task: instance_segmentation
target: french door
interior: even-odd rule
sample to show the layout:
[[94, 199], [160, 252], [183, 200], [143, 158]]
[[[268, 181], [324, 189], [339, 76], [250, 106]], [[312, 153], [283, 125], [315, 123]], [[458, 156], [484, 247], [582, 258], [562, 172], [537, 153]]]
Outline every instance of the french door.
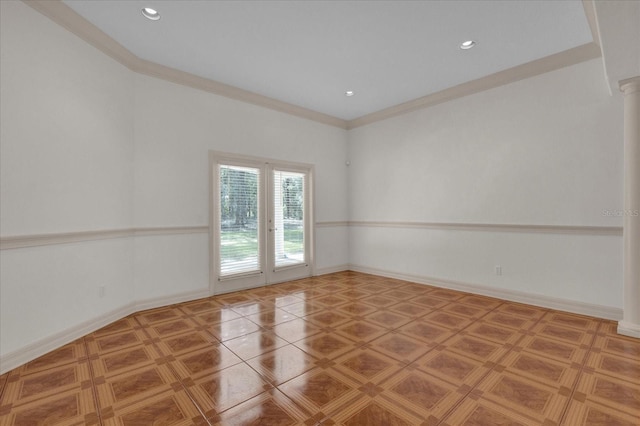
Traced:
[[312, 224], [311, 192], [312, 166], [288, 163], [250, 157], [210, 152], [211, 183], [211, 213], [210, 252], [212, 256], [211, 281], [212, 293], [217, 294], [310, 276], [312, 271]]

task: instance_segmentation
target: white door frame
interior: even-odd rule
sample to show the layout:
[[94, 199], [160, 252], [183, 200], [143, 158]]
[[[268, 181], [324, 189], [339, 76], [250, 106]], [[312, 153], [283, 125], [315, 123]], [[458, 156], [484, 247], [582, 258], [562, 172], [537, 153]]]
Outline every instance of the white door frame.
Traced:
[[[209, 236], [210, 294], [219, 294], [311, 276], [314, 270], [314, 244], [315, 230], [313, 209], [314, 211], [314, 167], [310, 164], [290, 162], [258, 157], [213, 151], [209, 151]], [[218, 249], [220, 245], [219, 224], [219, 164], [224, 164], [260, 168], [259, 203], [259, 222], [260, 260], [261, 272], [223, 278], [219, 276], [220, 266]], [[276, 268], [274, 264], [274, 234], [269, 232], [269, 219], [273, 220], [274, 211], [270, 186], [272, 181], [272, 169], [305, 173], [305, 196], [304, 215], [305, 237], [305, 263]]]

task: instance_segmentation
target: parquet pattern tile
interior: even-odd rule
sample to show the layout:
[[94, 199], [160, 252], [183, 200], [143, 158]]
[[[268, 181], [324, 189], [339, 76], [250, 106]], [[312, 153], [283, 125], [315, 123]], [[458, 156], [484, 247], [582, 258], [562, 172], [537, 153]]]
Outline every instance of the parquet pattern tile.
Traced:
[[617, 335], [614, 322], [360, 273], [342, 272], [192, 301], [133, 314], [0, 376], [0, 425], [364, 425], [440, 425], [444, 426], [543, 425], [633, 426], [640, 424], [640, 340]]

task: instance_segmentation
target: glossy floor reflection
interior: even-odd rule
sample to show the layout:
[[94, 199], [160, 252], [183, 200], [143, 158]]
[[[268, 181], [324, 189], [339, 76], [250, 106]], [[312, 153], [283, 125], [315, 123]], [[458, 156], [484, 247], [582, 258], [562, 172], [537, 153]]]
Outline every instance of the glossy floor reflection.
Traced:
[[139, 313], [123, 319], [0, 377], [0, 425], [80, 424], [99, 425], [335, 425], [635, 425], [640, 424], [640, 340], [617, 336], [613, 322], [354, 272], [343, 272], [194, 301]]

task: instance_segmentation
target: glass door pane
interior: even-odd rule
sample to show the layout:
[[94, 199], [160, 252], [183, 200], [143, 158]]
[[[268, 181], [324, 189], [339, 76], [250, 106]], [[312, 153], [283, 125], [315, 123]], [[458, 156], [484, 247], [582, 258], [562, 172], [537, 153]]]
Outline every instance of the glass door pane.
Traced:
[[272, 190], [274, 211], [272, 221], [272, 229], [274, 241], [274, 264], [276, 268], [306, 263], [305, 224], [305, 199], [306, 195], [305, 174], [298, 172], [280, 170], [274, 169], [273, 174], [273, 186]]
[[219, 232], [220, 238], [219, 255], [220, 277], [226, 277], [239, 274], [255, 273], [261, 271], [260, 204], [259, 196], [260, 176], [260, 169], [256, 168], [227, 165], [219, 165]]
[[312, 199], [313, 187], [312, 165], [289, 163], [277, 163], [269, 160], [246, 156], [239, 156], [211, 151], [209, 155], [212, 193], [210, 199], [211, 217], [210, 248], [211, 252], [210, 287], [213, 295], [311, 276], [313, 269], [313, 234], [311, 226], [313, 219]]

